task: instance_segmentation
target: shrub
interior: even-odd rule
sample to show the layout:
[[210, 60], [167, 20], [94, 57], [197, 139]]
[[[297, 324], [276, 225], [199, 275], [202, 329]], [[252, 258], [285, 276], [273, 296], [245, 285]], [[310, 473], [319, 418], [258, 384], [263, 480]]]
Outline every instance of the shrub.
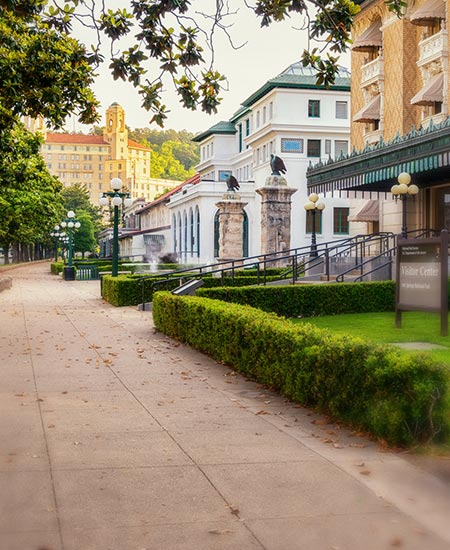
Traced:
[[64, 266], [64, 262], [60, 261], [56, 262], [52, 262], [50, 265], [50, 269], [52, 274], [58, 275], [59, 274], [63, 271]]
[[[146, 303], [152, 301], [153, 292], [160, 290], [172, 290], [176, 288], [180, 285], [180, 279], [178, 274], [174, 273], [172, 279], [172, 275], [145, 277], [139, 274], [133, 275], [120, 275], [117, 277], [113, 277], [106, 275], [102, 277], [102, 297], [111, 304], [117, 306], [136, 305], [142, 302], [142, 285], [144, 285], [144, 299]], [[204, 274], [203, 279], [204, 287], [220, 287], [228, 285], [242, 286], [258, 282], [257, 277], [241, 277], [235, 276], [233, 280], [231, 277], [217, 278], [211, 276], [211, 274]], [[184, 283], [196, 276], [187, 272], [182, 279]], [[267, 281], [277, 279], [278, 276], [267, 277]]]
[[382, 281], [380, 282], [329, 284], [305, 284], [278, 286], [265, 286], [238, 288], [229, 287], [225, 288], [202, 288], [197, 291], [197, 295], [224, 301], [250, 305], [264, 311], [270, 311], [286, 317], [305, 317], [349, 313], [379, 311], [392, 311], [395, 307], [395, 281]]
[[157, 292], [153, 301], [153, 318], [157, 329], [211, 355], [216, 360], [229, 364], [253, 379], [281, 392], [288, 397], [303, 404], [315, 407], [354, 426], [368, 430], [394, 444], [409, 444], [432, 439], [440, 431], [441, 436], [450, 434], [450, 422], [448, 407], [448, 376], [444, 367], [427, 356], [418, 354], [405, 354], [393, 347], [387, 346], [382, 347], [356, 338], [334, 336], [330, 333], [307, 324], [297, 326], [272, 313], [266, 313], [251, 307], [225, 303], [200, 297], [179, 297], [167, 292]]

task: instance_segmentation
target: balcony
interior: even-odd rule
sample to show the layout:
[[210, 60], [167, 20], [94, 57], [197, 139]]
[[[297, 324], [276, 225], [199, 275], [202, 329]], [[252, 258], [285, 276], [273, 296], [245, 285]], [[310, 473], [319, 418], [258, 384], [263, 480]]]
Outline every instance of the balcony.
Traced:
[[440, 32], [432, 35], [419, 42], [419, 58], [417, 62], [418, 67], [422, 67], [436, 61], [439, 61], [443, 57], [448, 55], [447, 40], [448, 42], [448, 34], [446, 30], [441, 30]]
[[383, 134], [382, 130], [378, 129], [376, 130], [370, 130], [364, 131], [363, 136], [365, 143], [371, 145], [371, 146], [376, 144], [379, 143], [380, 139], [381, 138]]
[[363, 65], [361, 69], [362, 73], [361, 82], [361, 88], [365, 88], [373, 84], [377, 84], [379, 81], [384, 79], [384, 74], [383, 59], [381, 55], [379, 57]]

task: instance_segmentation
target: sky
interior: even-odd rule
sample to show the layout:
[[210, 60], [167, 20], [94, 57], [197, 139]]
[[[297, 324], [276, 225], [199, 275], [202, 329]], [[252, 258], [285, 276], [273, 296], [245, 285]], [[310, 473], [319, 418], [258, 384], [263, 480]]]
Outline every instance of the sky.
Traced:
[[[269, 27], [261, 28], [258, 19], [252, 11], [244, 5], [244, 0], [230, 0], [229, 4], [233, 10], [239, 10], [228, 21], [234, 24], [228, 29], [235, 45], [243, 45], [238, 49], [233, 49], [225, 35], [218, 33], [215, 48], [215, 68], [227, 77], [227, 89], [221, 93], [222, 101], [216, 114], [208, 115], [200, 110], [191, 111], [182, 107], [170, 81], [165, 84], [163, 100], [170, 112], [165, 123], [165, 129], [186, 130], [195, 133], [203, 131], [222, 120], [227, 120], [238, 110], [241, 103], [268, 80], [278, 75], [291, 64], [299, 60], [303, 50], [308, 47], [306, 31], [300, 30], [303, 18], [292, 18], [284, 22], [273, 24]], [[97, 98], [101, 103], [99, 111], [102, 117], [100, 125], [105, 125], [104, 114], [108, 106], [114, 102], [118, 103], [126, 110], [126, 123], [131, 129], [147, 127], [159, 129], [156, 124], [150, 125], [151, 114], [145, 111], [141, 106], [141, 98], [131, 84], [112, 80], [106, 62], [99, 71], [93, 88]], [[67, 131], [77, 131], [88, 132], [90, 128], [79, 124], [74, 117], [66, 125]], [[192, 4], [197, 9], [210, 5], [210, 10], [212, 0], [193, 0]], [[87, 45], [92, 41], [85, 31], [79, 32], [80, 37]], [[341, 57], [341, 65], [349, 67], [349, 55]], [[123, 0], [109, 0], [108, 7], [114, 2], [123, 7]]]

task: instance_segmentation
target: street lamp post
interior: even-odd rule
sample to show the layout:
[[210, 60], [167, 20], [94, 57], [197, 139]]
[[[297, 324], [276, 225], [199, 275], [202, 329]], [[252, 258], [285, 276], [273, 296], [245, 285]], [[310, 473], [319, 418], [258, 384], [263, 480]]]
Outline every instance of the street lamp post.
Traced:
[[60, 227], [57, 225], [56, 224], [53, 230], [50, 234], [53, 239], [54, 237], [55, 243], [55, 262], [59, 261], [58, 260], [58, 245], [60, 234], [59, 229], [60, 231]]
[[102, 197], [100, 198], [99, 203], [102, 206], [106, 206], [110, 202], [114, 208], [113, 229], [113, 243], [112, 266], [112, 276], [115, 277], [118, 275], [119, 244], [118, 238], [119, 214], [119, 207], [123, 204], [128, 207], [132, 202], [132, 200], [129, 193], [125, 192], [119, 192], [123, 184], [121, 178], [113, 178], [110, 183], [112, 191], [104, 192]]
[[409, 173], [401, 172], [397, 178], [398, 184], [392, 185], [391, 192], [394, 196], [396, 201], [400, 198], [402, 205], [402, 221], [401, 234], [402, 238], [407, 239], [407, 220], [406, 201], [408, 196], [412, 196], [414, 198], [418, 194], [419, 190], [418, 186], [414, 184], [410, 185], [411, 177]]
[[62, 221], [60, 225], [64, 230], [67, 226], [69, 232], [68, 237], [68, 263], [66, 267], [64, 267], [64, 280], [75, 280], [75, 270], [73, 266], [73, 230], [74, 228], [78, 229], [81, 225], [79, 221], [75, 219], [75, 212], [71, 210], [67, 214], [67, 218]]
[[310, 257], [314, 258], [318, 256], [316, 240], [316, 213], [324, 210], [326, 205], [322, 202], [318, 202], [320, 197], [315, 193], [311, 193], [308, 198], [308, 202], [304, 204], [304, 208], [307, 213], [311, 211], [312, 219], [311, 247], [310, 253]]

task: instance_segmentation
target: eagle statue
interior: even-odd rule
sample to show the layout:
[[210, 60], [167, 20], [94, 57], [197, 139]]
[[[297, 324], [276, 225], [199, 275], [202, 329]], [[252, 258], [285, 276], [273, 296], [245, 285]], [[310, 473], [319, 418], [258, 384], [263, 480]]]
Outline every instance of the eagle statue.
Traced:
[[235, 192], [235, 191], [240, 189], [240, 186], [238, 181], [234, 176], [230, 174], [226, 179], [227, 189], [228, 191], [232, 191]]
[[272, 175], [278, 175], [285, 174], [287, 170], [283, 160], [279, 157], [273, 154], [271, 154], [270, 166], [271, 166], [272, 171]]

